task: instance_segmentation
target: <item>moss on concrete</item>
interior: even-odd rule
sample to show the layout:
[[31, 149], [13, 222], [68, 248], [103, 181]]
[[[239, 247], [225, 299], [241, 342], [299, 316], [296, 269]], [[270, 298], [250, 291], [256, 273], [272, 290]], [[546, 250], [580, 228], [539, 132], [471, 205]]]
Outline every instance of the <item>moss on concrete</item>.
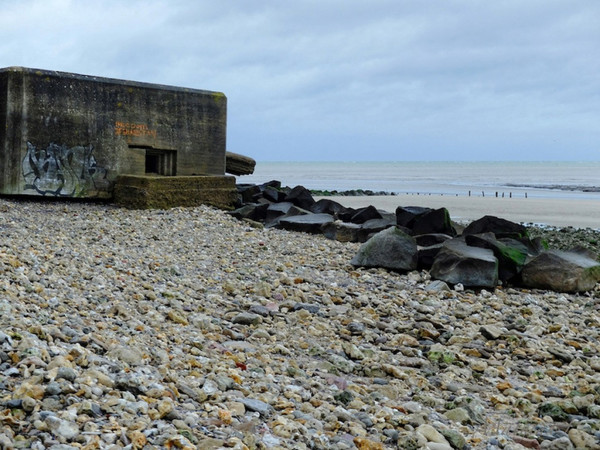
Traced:
[[114, 189], [114, 200], [118, 205], [133, 209], [167, 209], [180, 206], [187, 207], [197, 206], [203, 204], [209, 205], [224, 209], [232, 209], [237, 197], [237, 192], [235, 184], [235, 177], [229, 176], [178, 176], [174, 177], [154, 176], [140, 176], [124, 175], [117, 178]]

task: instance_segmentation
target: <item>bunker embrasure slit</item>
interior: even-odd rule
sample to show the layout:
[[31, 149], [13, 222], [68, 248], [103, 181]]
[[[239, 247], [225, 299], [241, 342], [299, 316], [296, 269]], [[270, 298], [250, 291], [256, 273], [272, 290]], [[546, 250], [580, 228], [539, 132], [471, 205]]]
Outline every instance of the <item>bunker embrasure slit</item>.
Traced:
[[[176, 176], [177, 170], [177, 150], [171, 150], [157, 149], [146, 147], [142, 147], [145, 151], [145, 174], [153, 174], [167, 176]], [[135, 147], [130, 147], [131, 148], [137, 148]]]

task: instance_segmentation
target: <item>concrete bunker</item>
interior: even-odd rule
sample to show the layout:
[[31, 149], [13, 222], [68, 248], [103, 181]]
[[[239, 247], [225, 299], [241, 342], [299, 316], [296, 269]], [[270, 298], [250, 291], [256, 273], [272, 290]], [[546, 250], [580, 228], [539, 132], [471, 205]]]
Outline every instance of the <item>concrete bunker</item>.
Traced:
[[20, 67], [0, 68], [0, 194], [15, 195], [114, 199], [117, 203], [134, 207], [190, 206], [206, 203], [221, 207], [230, 207], [236, 199], [235, 178], [226, 174], [226, 118], [227, 100], [224, 93]]

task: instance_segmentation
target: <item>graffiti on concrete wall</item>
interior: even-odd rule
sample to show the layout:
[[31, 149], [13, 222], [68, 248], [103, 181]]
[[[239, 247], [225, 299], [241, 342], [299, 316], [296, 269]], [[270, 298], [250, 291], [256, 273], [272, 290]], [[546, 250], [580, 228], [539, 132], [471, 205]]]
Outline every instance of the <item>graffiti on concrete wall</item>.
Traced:
[[107, 176], [107, 170], [98, 166], [93, 155], [93, 145], [69, 147], [52, 143], [45, 148], [39, 148], [27, 141], [27, 153], [23, 161], [23, 175], [25, 179], [25, 190], [34, 190], [43, 195], [48, 195], [68, 197], [78, 197], [83, 196], [92, 197], [98, 195], [99, 191], [106, 191], [110, 186]]

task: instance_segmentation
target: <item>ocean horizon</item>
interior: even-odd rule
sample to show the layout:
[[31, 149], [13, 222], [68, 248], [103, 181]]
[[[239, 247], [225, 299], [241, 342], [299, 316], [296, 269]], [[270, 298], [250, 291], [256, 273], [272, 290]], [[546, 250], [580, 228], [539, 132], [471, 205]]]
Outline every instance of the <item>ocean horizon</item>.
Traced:
[[343, 161], [307, 162], [257, 161], [254, 174], [236, 178], [238, 183], [260, 184], [273, 180], [279, 181], [285, 186], [293, 187], [299, 185], [315, 190], [344, 191], [361, 189], [394, 194], [408, 194], [474, 196], [510, 195], [515, 197], [570, 198], [600, 199], [600, 161], [542, 161], [538, 162], [522, 161], [499, 162], [476, 161], [405, 161], [363, 162]]

